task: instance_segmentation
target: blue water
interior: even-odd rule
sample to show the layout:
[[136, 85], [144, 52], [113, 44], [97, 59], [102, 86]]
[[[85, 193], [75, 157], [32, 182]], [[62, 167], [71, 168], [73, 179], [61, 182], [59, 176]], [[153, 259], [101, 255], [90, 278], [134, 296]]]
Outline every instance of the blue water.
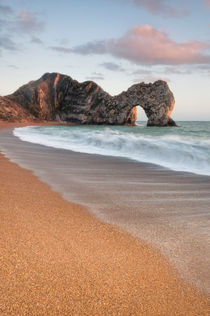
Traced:
[[52, 147], [65, 149], [85, 153], [124, 157], [136, 160], [136, 161], [153, 163], [173, 170], [191, 172], [203, 175], [210, 175], [210, 122], [178, 122], [178, 127], [168, 127], [164, 128], [152, 127], [146, 127], [144, 122], [137, 122], [137, 127], [119, 126], [47, 126], [16, 128], [14, 130], [14, 135], [20, 138], [21, 140]]

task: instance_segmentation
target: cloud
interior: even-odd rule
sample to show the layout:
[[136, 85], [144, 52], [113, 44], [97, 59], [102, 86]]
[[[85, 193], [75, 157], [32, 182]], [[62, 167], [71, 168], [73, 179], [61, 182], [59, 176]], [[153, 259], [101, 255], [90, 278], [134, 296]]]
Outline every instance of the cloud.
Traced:
[[0, 4], [0, 10], [1, 14], [5, 15], [12, 14], [13, 13], [13, 9], [10, 7], [9, 6]]
[[204, 74], [205, 74], [209, 75], [210, 73], [210, 64], [208, 65], [198, 65], [196, 66], [196, 70], [202, 72]]
[[137, 78], [133, 80], [134, 83], [145, 82], [145, 83], [149, 82], [149, 83], [151, 82], [152, 83], [158, 80], [162, 80], [167, 82], [171, 82], [171, 80], [169, 78], [160, 76], [156, 76], [148, 75], [149, 76], [144, 76], [140, 78]]
[[[152, 14], [157, 15], [161, 15], [165, 17], [182, 17], [190, 14], [189, 13], [189, 12], [183, 8], [178, 6], [176, 2], [174, 7], [173, 5], [172, 7], [171, 3], [166, 0], [123, 0], [129, 3], [135, 4], [136, 6], [144, 9]], [[209, 0], [205, 0], [207, 1]]]
[[167, 74], [183, 75], [187, 74], [188, 75], [192, 73], [192, 67], [190, 67], [190, 70], [188, 67], [184, 69], [180, 69], [176, 67], [177, 68], [171, 67], [167, 67], [161, 72]]
[[210, 7], [210, 0], [204, 0], [206, 4]]
[[6, 67], [16, 70], [20, 68], [15, 65], [11, 64]]
[[106, 50], [105, 45], [106, 47], [106, 42], [104, 41], [97, 41], [95, 42], [89, 42], [83, 45], [80, 45], [73, 48], [71, 48], [63, 46], [54, 46], [48, 47], [51, 49], [58, 52], [65, 53], [74, 53], [83, 55], [100, 54], [104, 54]]
[[90, 76], [85, 78], [88, 80], [92, 80], [90, 81], [97, 80], [104, 80], [104, 78], [103, 74], [96, 72], [95, 72]]
[[23, 41], [24, 35], [32, 37], [31, 42], [36, 43], [34, 42], [41, 44], [41, 40], [40, 40], [33, 35], [42, 31], [44, 27], [44, 22], [40, 21], [37, 14], [29, 10], [23, 10], [19, 12], [14, 11], [12, 7], [0, 3], [0, 49], [2, 53], [4, 50], [11, 51], [15, 51], [19, 50], [19, 47], [23, 47]]
[[208, 54], [208, 49], [210, 48], [210, 44], [208, 43], [196, 41], [176, 42], [169, 38], [166, 33], [158, 30], [149, 25], [141, 25], [135, 27], [128, 31], [125, 35], [118, 39], [112, 39], [105, 41], [101, 41], [89, 42], [83, 45], [77, 46], [68, 51], [84, 55], [97, 54], [108, 54], [120, 58], [125, 59], [137, 64], [152, 65], [170, 65], [193, 64], [204, 64], [210, 62], [210, 54]]
[[0, 15], [3, 19], [0, 20], [1, 26], [1, 32], [18, 33], [22, 35], [23, 34], [27, 34], [36, 33], [42, 31], [44, 27], [44, 22], [40, 21], [38, 15], [34, 12], [30, 10], [26, 9], [18, 12], [14, 11], [10, 6], [7, 6], [0, 4]]
[[99, 65], [111, 71], [118, 71], [122, 72], [126, 70], [125, 69], [121, 67], [121, 66], [116, 63], [110, 62], [106, 62], [99, 64]]
[[5, 36], [0, 36], [0, 49], [4, 49], [9, 51], [13, 51], [18, 50], [17, 46], [15, 42], [9, 38]]
[[[146, 69], [144, 68], [136, 70], [130, 73], [131, 76], [135, 75], [135, 80], [134, 78], [133, 82], [154, 82], [158, 80], [163, 80], [169, 82], [171, 81], [169, 77], [166, 77], [166, 75], [171, 74], [170, 72], [168, 73], [164, 67], [164, 70], [161, 66], [161, 69], [151, 69], [151, 66], [150, 69]], [[173, 69], [173, 67], [167, 67], [168, 70], [170, 68]]]
[[152, 81], [152, 78], [155, 78], [155, 80], [159, 80], [159, 79], [167, 81], [170, 81], [171, 76], [176, 75], [189, 75], [194, 73], [198, 74], [199, 73], [203, 75], [208, 76], [210, 75], [210, 63], [209, 65], [205, 64], [196, 64], [194, 65], [189, 65], [169, 66], [159, 66], [151, 68], [146, 68], [138, 69], [134, 71], [129, 73], [130, 76], [134, 76], [134, 82], [145, 81]]
[[68, 54], [72, 52], [72, 49], [66, 47], [60, 46], [52, 46], [49, 48], [55, 51], [63, 53]]
[[37, 15], [33, 12], [29, 10], [24, 10], [17, 14], [17, 18], [16, 25], [19, 32], [19, 30], [21, 31], [28, 34], [29, 33], [36, 33], [42, 31], [44, 27], [44, 23], [38, 19]]
[[152, 70], [144, 69], [140, 69], [133, 71], [129, 74], [132, 75], [150, 75], [154, 72]]
[[202, 53], [208, 48], [208, 44], [196, 41], [178, 43], [170, 39], [165, 33], [158, 30], [148, 25], [142, 25], [133, 28], [125, 35], [121, 38], [117, 40], [111, 40], [109, 43], [109, 47], [110, 51], [113, 55], [127, 59], [137, 63], [148, 64], [167, 64], [171, 65], [182, 64], [201, 63], [205, 63], [210, 61], [210, 55], [207, 56]]
[[88, 42], [87, 44], [76, 46], [75, 48], [71, 49], [71, 52], [76, 53], [78, 53], [82, 55], [97, 54], [104, 54], [106, 51], [106, 45], [109, 43], [105, 41], [96, 41], [94, 42]]
[[42, 40], [34, 36], [31, 38], [31, 43], [36, 44], [43, 45], [44, 44]]
[[1, 28], [5, 26], [4, 25], [5, 21], [2, 19], [0, 19], [0, 26]]

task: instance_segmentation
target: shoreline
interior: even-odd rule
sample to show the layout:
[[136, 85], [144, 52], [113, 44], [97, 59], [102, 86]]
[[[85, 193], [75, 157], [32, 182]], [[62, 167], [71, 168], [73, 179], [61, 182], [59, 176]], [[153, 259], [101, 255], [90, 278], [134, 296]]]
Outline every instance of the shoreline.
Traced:
[[[44, 183], [39, 181], [30, 171], [23, 169], [11, 162], [0, 154], [3, 186], [0, 190], [1, 198], [1, 215], [2, 219], [1, 230], [3, 254], [2, 258], [4, 276], [1, 284], [6, 286], [3, 289], [2, 304], [5, 315], [14, 315], [18, 311], [25, 315], [29, 310], [33, 316], [36, 312], [45, 315], [54, 315], [59, 312], [67, 316], [69, 312], [81, 315], [117, 315], [157, 315], [157, 310], [159, 315], [207, 315], [209, 310], [207, 297], [178, 278], [175, 272], [161, 255], [142, 241], [135, 238], [118, 227], [103, 223], [87, 212], [86, 208], [65, 201], [58, 193], [54, 192]], [[11, 123], [3, 125], [11, 128]]]
[[53, 191], [59, 192], [65, 200], [84, 206], [90, 213], [103, 222], [120, 227], [134, 236], [161, 252], [175, 270], [178, 276], [192, 285], [209, 294], [210, 290], [210, 270], [209, 266], [210, 258], [209, 212], [210, 198], [210, 177], [183, 172], [173, 171], [156, 165], [138, 162], [124, 158], [81, 153], [25, 142], [14, 136], [11, 129], [1, 133], [2, 139], [0, 143], [3, 147], [8, 158], [23, 168], [30, 170], [42, 181], [50, 186]]
[[[179, 130], [172, 128], [167, 129], [163, 128], [148, 127], [140, 123], [137, 127], [117, 126], [75, 125], [70, 128], [67, 126], [49, 126], [43, 130], [40, 126], [35, 127], [31, 126], [27, 127], [27, 132], [25, 128], [17, 128], [13, 130], [13, 135], [22, 140], [27, 142], [54, 148], [67, 150], [85, 154], [122, 158], [136, 162], [143, 163], [167, 170], [201, 176], [206, 176], [210, 177], [210, 172], [207, 158], [208, 154], [206, 151], [208, 147], [207, 142], [205, 145], [205, 134], [203, 139], [202, 143], [198, 137], [193, 140], [193, 134], [198, 133], [201, 126], [207, 132], [210, 127], [210, 121], [207, 125], [196, 122], [181, 122]], [[194, 132], [190, 131], [190, 128], [195, 129]]]

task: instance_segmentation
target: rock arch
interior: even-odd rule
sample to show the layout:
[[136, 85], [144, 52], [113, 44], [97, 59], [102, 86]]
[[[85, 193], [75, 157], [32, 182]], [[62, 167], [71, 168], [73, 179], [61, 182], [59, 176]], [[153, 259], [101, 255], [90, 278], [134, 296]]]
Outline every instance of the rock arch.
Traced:
[[11, 113], [11, 109], [15, 108], [13, 119], [16, 119], [21, 112], [21, 118], [25, 119], [29, 117], [43, 120], [54, 120], [78, 123], [81, 124], [103, 124], [122, 125], [129, 124], [134, 125], [137, 118], [136, 106], [141, 106], [144, 110], [148, 119], [148, 126], [167, 126], [176, 125], [170, 116], [174, 106], [174, 97], [166, 82], [162, 81], [157, 81], [152, 84], [139, 83], [132, 86], [126, 91], [116, 96], [111, 96], [95, 83], [91, 81], [80, 83], [68, 76], [56, 73], [47, 73], [36, 81], [32, 81], [18, 89], [14, 94], [0, 98], [0, 113], [3, 118], [7, 116], [7, 110], [9, 107]]
[[173, 110], [175, 102], [173, 94], [170, 90], [166, 82], [159, 80], [152, 84], [150, 83], [148, 84], [142, 83], [134, 85], [125, 92], [124, 92], [117, 97], [119, 103], [124, 110], [126, 114], [126, 119], [125, 124], [135, 124], [137, 117], [137, 106], [140, 106], [144, 111], [148, 119], [147, 126], [176, 126], [176, 124], [170, 116]]

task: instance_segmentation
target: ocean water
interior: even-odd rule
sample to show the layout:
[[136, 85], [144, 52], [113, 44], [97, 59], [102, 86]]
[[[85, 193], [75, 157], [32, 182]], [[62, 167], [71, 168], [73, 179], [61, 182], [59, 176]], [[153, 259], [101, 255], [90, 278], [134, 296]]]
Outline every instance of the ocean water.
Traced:
[[145, 122], [138, 122], [136, 127], [123, 126], [47, 126], [15, 128], [13, 132], [15, 136], [19, 137], [21, 140], [42, 145], [85, 153], [124, 157], [138, 161], [152, 163], [172, 170], [189, 172], [204, 175], [210, 175], [210, 122], [191, 122], [177, 122], [179, 127], [167, 127], [163, 128], [155, 127], [147, 127]]

